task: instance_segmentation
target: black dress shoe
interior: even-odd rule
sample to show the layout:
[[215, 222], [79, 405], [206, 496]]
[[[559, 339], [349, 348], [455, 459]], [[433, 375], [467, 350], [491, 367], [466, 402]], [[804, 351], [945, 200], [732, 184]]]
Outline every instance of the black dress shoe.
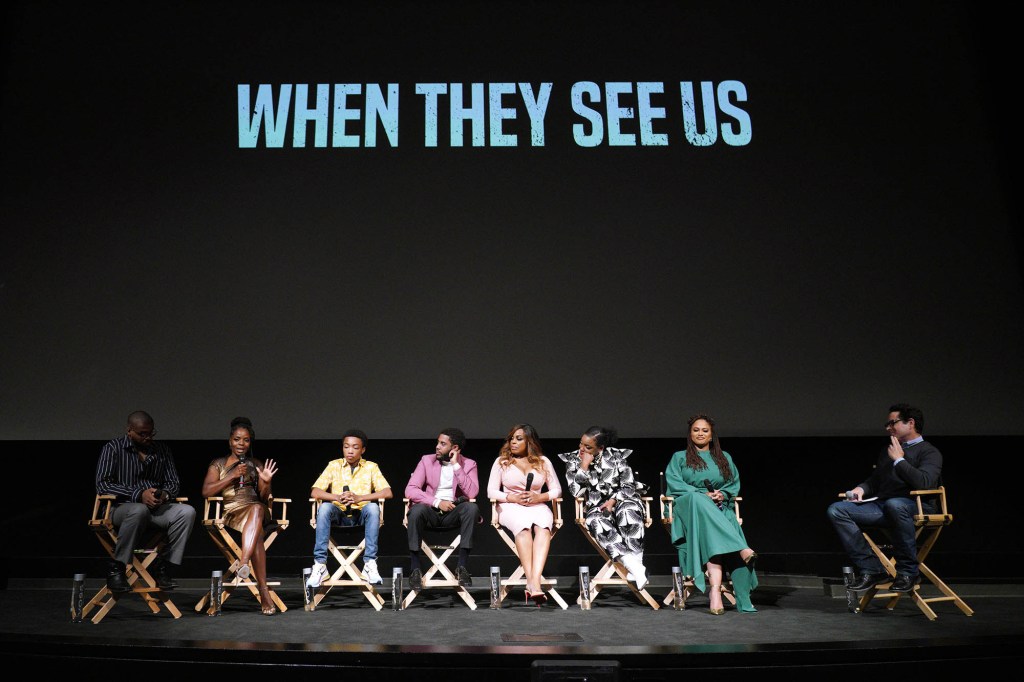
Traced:
[[458, 581], [460, 586], [467, 589], [472, 587], [472, 578], [467, 569], [463, 566], [457, 566], [457, 573]]
[[893, 592], [903, 593], [912, 592], [917, 581], [917, 577], [913, 577], [903, 574], [898, 574], [889, 589]]
[[856, 592], [867, 590], [881, 583], [889, 582], [891, 579], [887, 573], [864, 573], [848, 587], [848, 590]]
[[167, 563], [161, 560], [156, 566], [153, 575], [159, 588], [165, 590], [172, 590], [178, 586], [172, 576]]
[[122, 593], [130, 591], [130, 586], [127, 580], [124, 564], [118, 564], [110, 566], [106, 579], [106, 585], [109, 591], [113, 593]]
[[422, 574], [420, 569], [416, 568], [411, 571], [410, 578], [410, 587], [412, 590], [419, 591], [422, 589]]

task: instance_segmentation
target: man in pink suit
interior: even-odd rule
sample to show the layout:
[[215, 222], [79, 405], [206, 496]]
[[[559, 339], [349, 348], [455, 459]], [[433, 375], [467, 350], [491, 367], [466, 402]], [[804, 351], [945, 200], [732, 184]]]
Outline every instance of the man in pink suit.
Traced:
[[404, 493], [411, 505], [408, 516], [408, 540], [411, 558], [410, 587], [416, 590], [422, 589], [421, 551], [420, 547], [423, 530], [431, 529], [459, 528], [461, 537], [459, 548], [457, 574], [460, 585], [466, 589], [472, 586], [472, 578], [465, 564], [473, 545], [473, 531], [480, 518], [478, 507], [472, 500], [480, 492], [476, 462], [461, 454], [466, 442], [464, 433], [456, 428], [445, 428], [438, 436], [434, 454], [423, 455], [411, 477]]

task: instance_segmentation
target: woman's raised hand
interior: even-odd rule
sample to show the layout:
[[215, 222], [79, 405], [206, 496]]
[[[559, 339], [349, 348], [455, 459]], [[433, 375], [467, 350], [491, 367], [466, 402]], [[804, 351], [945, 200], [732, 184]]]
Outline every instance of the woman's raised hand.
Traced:
[[259, 471], [259, 476], [260, 480], [266, 483], [270, 482], [272, 478], [277, 472], [277, 466], [273, 459], [268, 459], [264, 465]]

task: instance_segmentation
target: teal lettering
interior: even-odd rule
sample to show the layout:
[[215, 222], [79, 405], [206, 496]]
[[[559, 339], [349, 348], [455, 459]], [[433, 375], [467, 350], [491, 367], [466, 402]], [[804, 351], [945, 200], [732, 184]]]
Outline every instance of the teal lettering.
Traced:
[[668, 146], [668, 134], [653, 132], [653, 119], [657, 118], [662, 119], [666, 118], [665, 108], [661, 107], [655, 107], [651, 105], [650, 97], [652, 93], [660, 94], [664, 92], [664, 85], [660, 82], [638, 82], [637, 87], [638, 103], [641, 145], [646, 146]]
[[438, 143], [438, 96], [447, 93], [447, 85], [442, 83], [430, 83], [424, 84], [416, 83], [416, 94], [424, 96], [424, 146], [429, 147], [436, 147]]
[[380, 121], [391, 147], [398, 147], [399, 84], [388, 84], [388, 94], [385, 100], [379, 84], [368, 84], [366, 90], [365, 147], [376, 147], [377, 126], [375, 122]]
[[514, 94], [516, 87], [514, 83], [491, 83], [488, 88], [489, 110], [489, 129], [490, 147], [516, 147], [518, 141], [515, 135], [506, 134], [502, 133], [502, 121], [515, 118], [516, 112], [515, 108], [502, 107], [501, 99], [503, 95]]
[[696, 112], [696, 107], [692, 82], [680, 82], [684, 129], [685, 135], [688, 142], [695, 146], [711, 146], [717, 141], [717, 125], [715, 100], [713, 83], [704, 80], [701, 85], [702, 108], [705, 127], [705, 133], [699, 133]]
[[600, 113], [588, 107], [584, 102], [584, 96], [589, 103], [601, 102], [601, 90], [594, 82], [581, 81], [574, 84], [571, 89], [570, 98], [573, 111], [581, 116], [590, 123], [590, 129], [588, 133], [585, 124], [575, 123], [572, 128], [574, 140], [579, 147], [596, 147], [602, 143], [604, 132], [603, 119]]
[[473, 83], [470, 87], [470, 103], [468, 107], [464, 106], [463, 87], [461, 83], [451, 83], [450, 88], [450, 142], [452, 147], [463, 147], [464, 130], [464, 121], [469, 121], [472, 132], [472, 146], [476, 147], [485, 146], [485, 131], [484, 110], [485, 104], [483, 83]]
[[718, 107], [724, 115], [730, 116], [736, 119], [736, 124], [724, 122], [722, 124], [722, 139], [731, 146], [744, 146], [749, 144], [752, 136], [751, 121], [748, 113], [732, 104], [729, 97], [730, 94], [736, 94], [736, 101], [747, 102], [747, 94], [745, 86], [742, 82], [729, 80], [720, 83], [718, 89]]
[[356, 109], [350, 109], [347, 105], [347, 95], [359, 95], [363, 92], [360, 84], [334, 84], [334, 118], [333, 123], [332, 146], [336, 148], [348, 148], [357, 147], [361, 144], [358, 135], [346, 134], [347, 121], [358, 120], [360, 112]]
[[620, 123], [623, 118], [635, 118], [634, 108], [630, 107], [619, 107], [619, 95], [632, 92], [632, 84], [627, 82], [610, 82], [605, 84], [606, 104], [609, 141], [610, 146], [635, 146], [635, 135], [630, 133], [622, 133]]
[[326, 147], [329, 109], [329, 87], [325, 84], [317, 85], [316, 103], [313, 109], [307, 108], [308, 94], [308, 84], [296, 84], [295, 89], [295, 106], [293, 128], [293, 147], [305, 147], [306, 127], [308, 121], [315, 121], [314, 143], [317, 148]]
[[531, 146], [544, 146], [545, 140], [544, 120], [552, 91], [552, 83], [546, 82], [540, 84], [540, 90], [537, 96], [534, 95], [531, 83], [519, 83], [520, 90], [531, 122]]
[[253, 113], [250, 117], [250, 85], [240, 83], [237, 87], [238, 115], [238, 148], [256, 148], [260, 129], [265, 120], [266, 147], [270, 148], [283, 147], [287, 121], [290, 108], [291, 94], [291, 84], [284, 84], [280, 86], [279, 100], [275, 111], [271, 84], [259, 84]]

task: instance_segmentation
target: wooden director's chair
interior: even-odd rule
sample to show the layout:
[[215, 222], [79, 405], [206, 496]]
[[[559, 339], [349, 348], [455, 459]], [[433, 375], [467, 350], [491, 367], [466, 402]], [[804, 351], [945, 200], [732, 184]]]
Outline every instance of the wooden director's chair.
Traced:
[[[461, 543], [461, 534], [456, 534], [451, 542], [447, 544], [428, 544], [425, 539], [421, 538], [421, 550], [431, 563], [430, 567], [422, 576], [422, 590], [411, 589], [404, 598], [402, 604], [403, 609], [410, 605], [421, 591], [435, 588], [454, 589], [456, 595], [462, 599], [470, 609], [476, 610], [477, 606], [474, 599], [467, 589], [460, 585], [457, 576], [447, 567], [446, 562], [458, 549]], [[403, 526], [408, 529], [408, 518], [412, 503], [409, 498], [402, 498], [405, 506], [403, 522]], [[425, 533], [443, 534], [455, 532], [455, 529], [431, 529], [427, 528]], [[468, 501], [475, 502], [475, 497]]]
[[[593, 536], [586, 524], [584, 513], [584, 500], [575, 497], [575, 523], [588, 541], [597, 551], [604, 560], [604, 565], [590, 578], [590, 591], [589, 598], [592, 603], [602, 588], [612, 586], [619, 587], [624, 586], [628, 587], [641, 603], [645, 603], [656, 610], [660, 608], [658, 602], [647, 592], [646, 588], [638, 590], [633, 582], [627, 579], [628, 571], [621, 563], [613, 561], [604, 549]], [[645, 511], [645, 529], [650, 527], [652, 523], [650, 507], [651, 497], [641, 497]], [[577, 598], [577, 603], [581, 600], [582, 596]]]
[[[661, 476], [661, 488], [660, 507], [662, 524], [665, 530], [670, 536], [674, 517], [674, 498], [666, 494], [666, 484], [663, 471]], [[683, 576], [684, 593], [682, 598], [683, 608], [685, 609], [686, 601], [696, 589], [692, 576]], [[733, 606], [737, 605], [733, 592], [731, 580], [727, 581], [723, 577], [723, 582], [720, 589], [724, 597]], [[743, 520], [740, 514], [741, 495], [733, 498], [733, 505], [738, 524], [742, 526]], [[675, 585], [661, 602], [667, 605], [672, 605], [675, 599]]]
[[[163, 544], [165, 537], [164, 531], [154, 529], [141, 546], [135, 550], [131, 562], [126, 565], [126, 574], [130, 589], [128, 593], [113, 593], [104, 585], [83, 608], [83, 616], [87, 616], [94, 607], [100, 608], [90, 621], [97, 625], [116, 604], [119, 598], [125, 594], [138, 594], [154, 614], [159, 613], [162, 606], [176, 619], [181, 617], [181, 613], [165, 591], [158, 587], [155, 579], [147, 569], [158, 557], [157, 551]], [[114, 495], [96, 495], [91, 518], [88, 524], [112, 561], [114, 558], [117, 535], [111, 518], [115, 499]], [[187, 498], [176, 498], [174, 503], [187, 502]]]
[[[502, 603], [514, 587], [525, 589], [527, 583], [524, 569], [513, 538], [505, 527], [499, 523], [498, 500], [490, 498], [491, 508], [491, 524], [505, 543], [520, 561], [514, 572], [502, 582], [499, 598]], [[563, 610], [568, 609], [568, 605], [556, 590], [557, 580], [541, 577], [540, 582], [541, 589], [553, 599]], [[562, 498], [557, 498], [550, 501], [553, 517], [553, 523], [551, 531], [552, 541], [563, 525], [563, 521], [560, 509]]]
[[[223, 515], [223, 505], [224, 499], [221, 495], [205, 498], [202, 526], [230, 565], [223, 577], [222, 605], [229, 598], [236, 588], [245, 587], [260, 602], [260, 597], [255, 577], [243, 580], [236, 575], [241, 563], [242, 548], [225, 522]], [[288, 528], [287, 506], [291, 499], [271, 497], [270, 501], [272, 522], [264, 528], [264, 547], [267, 551], [280, 532]], [[273, 588], [280, 585], [279, 581], [267, 581], [268, 589], [273, 602], [280, 612], [284, 612], [288, 609]], [[210, 595], [208, 590], [195, 606], [195, 611], [213, 613], [215, 606], [210, 603]], [[279, 515], [274, 514], [276, 504]]]
[[[365, 550], [365, 528], [361, 525], [344, 526], [332, 524], [328, 542], [328, 552], [338, 563], [338, 567], [328, 578], [323, 580], [310, 601], [309, 610], [314, 610], [334, 587], [349, 588], [356, 588], [378, 612], [384, 607], [385, 600], [356, 566], [355, 562], [360, 558]], [[316, 531], [317, 517], [321, 505], [332, 503], [310, 498], [311, 506], [310, 526]], [[361, 537], [358, 544], [338, 544], [335, 540], [335, 533], [351, 534], [358, 533]], [[384, 498], [373, 501], [379, 506], [379, 528], [383, 526], [384, 518]]]
[[[949, 514], [944, 485], [937, 488], [910, 491], [910, 495], [916, 500], [917, 512], [914, 517], [918, 550], [917, 557], [921, 576], [928, 579], [940, 592], [941, 596], [924, 598], [920, 592], [920, 585], [916, 585], [910, 594], [917, 607], [931, 620], [938, 618], [929, 604], [936, 602], [952, 601], [967, 616], [973, 616], [973, 610], [930, 568], [924, 563], [935, 544], [943, 528], [951, 524], [954, 518]], [[892, 547], [877, 542], [869, 533], [877, 530], [886, 533], [884, 528], [863, 530], [863, 536], [890, 577], [894, 578], [897, 574], [894, 559], [888, 551]], [[866, 591], [860, 599], [858, 610], [863, 611], [875, 598], [888, 599], [884, 608], [892, 610], [904, 594], [879, 589], [891, 585], [891, 581], [874, 586]], [[923, 508], [924, 500], [932, 496], [938, 496], [939, 512], [932, 514], [926, 513]], [[841, 493], [840, 497], [845, 497], [845, 493]]]

